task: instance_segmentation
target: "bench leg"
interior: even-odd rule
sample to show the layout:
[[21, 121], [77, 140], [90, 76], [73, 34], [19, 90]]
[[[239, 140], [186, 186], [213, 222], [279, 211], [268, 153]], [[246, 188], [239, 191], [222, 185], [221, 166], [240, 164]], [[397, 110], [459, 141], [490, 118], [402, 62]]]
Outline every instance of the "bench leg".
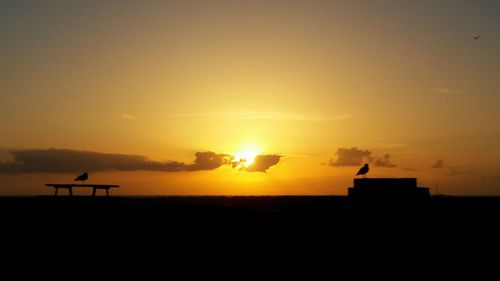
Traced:
[[56, 186], [54, 196], [57, 196], [58, 192], [58, 188]]
[[109, 188], [106, 188], [106, 196], [109, 197]]
[[73, 196], [72, 187], [69, 187], [69, 195], [72, 196]]
[[96, 188], [94, 186], [92, 196], [95, 197], [96, 192]]

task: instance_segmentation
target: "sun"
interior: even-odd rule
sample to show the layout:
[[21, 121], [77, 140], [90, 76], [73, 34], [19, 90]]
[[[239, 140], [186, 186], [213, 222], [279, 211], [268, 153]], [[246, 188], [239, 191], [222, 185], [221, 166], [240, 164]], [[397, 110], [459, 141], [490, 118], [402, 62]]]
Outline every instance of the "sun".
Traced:
[[233, 167], [240, 169], [243, 169], [253, 164], [255, 160], [255, 157], [260, 154], [260, 149], [256, 147], [247, 146], [249, 147], [245, 147], [242, 151], [234, 153], [233, 156]]

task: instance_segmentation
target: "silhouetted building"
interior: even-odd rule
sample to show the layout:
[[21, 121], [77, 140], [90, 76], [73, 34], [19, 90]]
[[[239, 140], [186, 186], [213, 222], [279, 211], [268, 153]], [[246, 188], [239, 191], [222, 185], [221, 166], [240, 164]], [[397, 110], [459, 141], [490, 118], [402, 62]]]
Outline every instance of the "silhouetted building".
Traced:
[[417, 178], [358, 178], [354, 180], [354, 186], [348, 189], [348, 196], [353, 199], [384, 200], [389, 200], [394, 199], [398, 200], [402, 199], [415, 200], [430, 198], [429, 188], [421, 187], [417, 187]]

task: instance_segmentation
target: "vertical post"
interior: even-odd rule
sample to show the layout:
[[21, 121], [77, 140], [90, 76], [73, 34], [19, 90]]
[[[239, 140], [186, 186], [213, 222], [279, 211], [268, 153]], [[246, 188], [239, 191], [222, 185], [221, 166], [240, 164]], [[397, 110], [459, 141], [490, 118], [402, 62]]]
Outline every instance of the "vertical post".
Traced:
[[107, 187], [106, 190], [106, 196], [109, 197], [109, 187]]
[[57, 196], [58, 192], [58, 187], [55, 187], [55, 192], [54, 196]]
[[96, 188], [94, 185], [93, 190], [92, 196], [95, 197], [96, 192]]
[[70, 196], [73, 196], [72, 190], [72, 186], [69, 187], [69, 192]]

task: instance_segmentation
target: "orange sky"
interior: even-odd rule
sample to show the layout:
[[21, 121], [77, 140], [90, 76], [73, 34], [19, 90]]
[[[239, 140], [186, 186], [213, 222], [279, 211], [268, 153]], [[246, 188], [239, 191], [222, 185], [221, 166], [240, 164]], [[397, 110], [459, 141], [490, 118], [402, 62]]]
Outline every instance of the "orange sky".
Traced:
[[[100, 169], [88, 162], [89, 167], [77, 166], [90, 172], [90, 181], [121, 184], [119, 194], [345, 194], [362, 162], [371, 161], [370, 177], [417, 177], [421, 185], [434, 188], [437, 184], [441, 192], [451, 194], [500, 194], [500, 174], [496, 168], [500, 163], [500, 128], [498, 124], [500, 100], [500, 4], [496, 1], [457, 2], [453, 1], [298, 1], [108, 1], [81, 1], [41, 3], [37, 1], [3, 1], [0, 5], [0, 52], [3, 60], [0, 69], [0, 177], [0, 194], [49, 194], [43, 183], [70, 181], [82, 171], [49, 171], [39, 168], [52, 159], [34, 158], [16, 159], [15, 151], [44, 150], [51, 148], [90, 152], [109, 154], [140, 155], [147, 157], [140, 165], [128, 158], [122, 160], [135, 168], [108, 167]], [[225, 164], [209, 170], [195, 171], [181, 170], [194, 163], [196, 151], [232, 155], [248, 147], [258, 148], [260, 155], [279, 155], [279, 162], [256, 172], [234, 169]], [[168, 161], [183, 163], [179, 171], [166, 171], [162, 168], [144, 168], [152, 163], [158, 167]], [[21, 167], [14, 173], [11, 167], [15, 159]], [[353, 166], [345, 166], [348, 159]]]

